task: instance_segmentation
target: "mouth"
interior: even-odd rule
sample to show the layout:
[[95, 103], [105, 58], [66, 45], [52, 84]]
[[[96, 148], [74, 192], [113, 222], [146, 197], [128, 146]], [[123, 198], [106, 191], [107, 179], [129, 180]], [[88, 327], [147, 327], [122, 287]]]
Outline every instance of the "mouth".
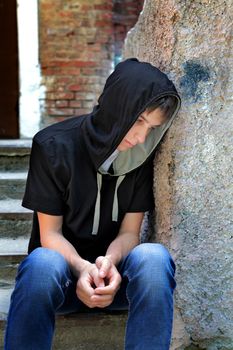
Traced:
[[127, 145], [127, 146], [131, 148], [135, 146], [135, 145], [130, 142], [131, 141], [125, 140], [125, 141]]

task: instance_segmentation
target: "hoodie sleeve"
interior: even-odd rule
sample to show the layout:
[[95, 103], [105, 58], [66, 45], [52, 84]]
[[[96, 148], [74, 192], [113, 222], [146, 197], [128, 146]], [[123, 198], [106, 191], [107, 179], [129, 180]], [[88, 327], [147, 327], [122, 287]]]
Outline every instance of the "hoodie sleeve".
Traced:
[[154, 206], [153, 189], [153, 159], [151, 159], [151, 160], [147, 162], [137, 170], [138, 173], [136, 177], [134, 192], [130, 205], [127, 211], [130, 212], [145, 212], [149, 210], [152, 210]]
[[34, 139], [31, 152], [30, 161], [30, 166], [27, 179], [26, 188], [22, 204], [25, 207], [31, 209], [35, 211], [41, 212], [52, 215], [62, 215], [64, 211], [63, 209], [64, 205], [62, 195], [62, 191], [59, 185], [56, 180], [55, 172], [52, 165], [52, 158], [48, 155], [48, 147], [50, 151], [52, 149], [47, 146], [47, 151], [38, 143]]

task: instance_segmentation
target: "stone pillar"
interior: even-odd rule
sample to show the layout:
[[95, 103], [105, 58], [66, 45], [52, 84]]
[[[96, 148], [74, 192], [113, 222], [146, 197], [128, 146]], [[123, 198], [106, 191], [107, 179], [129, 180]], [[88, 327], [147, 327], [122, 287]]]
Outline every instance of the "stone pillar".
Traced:
[[224, 350], [233, 350], [233, 215], [232, 206], [233, 184], [232, 156], [233, 152], [233, 97], [233, 71], [232, 28], [233, 0], [192, 1], [166, 0], [146, 0], [143, 11], [135, 27], [128, 35], [125, 46], [125, 57], [137, 57], [142, 60], [151, 62], [167, 73], [175, 83], [181, 95], [183, 103], [178, 117], [169, 131], [155, 157], [155, 173], [154, 188], [156, 212], [155, 217], [155, 229], [153, 240], [161, 242], [169, 248], [177, 264], [177, 287], [175, 301], [176, 308], [172, 346], [173, 350], [193, 349]]

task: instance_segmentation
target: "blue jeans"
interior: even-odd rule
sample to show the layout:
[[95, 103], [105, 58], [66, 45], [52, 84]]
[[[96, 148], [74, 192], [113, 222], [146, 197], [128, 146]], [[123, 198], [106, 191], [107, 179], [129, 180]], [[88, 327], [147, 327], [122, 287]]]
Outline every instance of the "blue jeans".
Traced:
[[[80, 311], [84, 306], [76, 296], [75, 291], [76, 282], [63, 256], [56, 252], [45, 248], [37, 248], [20, 265], [16, 281], [16, 285], [12, 295], [5, 337], [5, 350], [51, 350], [55, 323], [55, 314]], [[135, 247], [119, 265], [118, 269], [123, 279], [122, 285], [109, 309], [129, 308], [126, 331], [125, 350], [168, 350], [171, 336], [173, 313], [173, 292], [176, 284], [174, 279], [175, 267], [173, 260], [165, 247], [159, 244], [147, 243]]]

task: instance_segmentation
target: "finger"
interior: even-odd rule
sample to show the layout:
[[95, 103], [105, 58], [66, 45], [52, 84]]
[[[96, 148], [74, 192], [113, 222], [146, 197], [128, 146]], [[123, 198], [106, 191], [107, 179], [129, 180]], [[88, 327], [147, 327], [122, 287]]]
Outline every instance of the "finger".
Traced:
[[99, 275], [101, 278], [105, 278], [107, 276], [110, 269], [112, 265], [112, 263], [107, 257], [103, 257], [101, 260], [101, 261], [97, 259], [97, 266], [99, 269]]
[[88, 286], [81, 285], [83, 286], [77, 285], [76, 292], [77, 297], [85, 304], [88, 306], [89, 306], [90, 300], [92, 295], [94, 295], [94, 289], [91, 287], [87, 285]]
[[111, 295], [101, 296], [97, 295], [93, 295], [91, 298], [91, 301], [92, 305], [95, 305], [95, 307], [100, 307], [102, 308], [107, 306], [111, 304], [113, 300], [113, 296]]
[[120, 287], [121, 281], [122, 279], [119, 273], [118, 272], [114, 272], [114, 270], [111, 272], [113, 272], [108, 280], [108, 284], [107, 282], [104, 287], [100, 286], [99, 287], [95, 289], [95, 293], [93, 294], [115, 294], [118, 290]]
[[94, 270], [92, 275], [94, 283], [97, 288], [99, 287], [103, 287], [105, 286], [105, 282], [104, 279], [99, 276], [99, 272], [96, 268], [95, 272]]
[[94, 294], [95, 295], [115, 295], [118, 290], [120, 286], [119, 285], [115, 286], [111, 286], [110, 285], [103, 287], [99, 287], [95, 289]]
[[99, 287], [95, 289], [94, 294], [94, 295], [98, 294], [99, 295], [115, 295], [118, 290], [119, 290], [121, 282], [121, 279], [116, 279], [112, 281], [107, 285], [103, 287]]
[[85, 280], [79, 280], [77, 284], [76, 290], [79, 291], [79, 292], [87, 295], [90, 296], [94, 294], [94, 289], [91, 283], [89, 282], [91, 281]]
[[102, 261], [104, 258], [104, 256], [99, 256], [98, 258], [97, 256], [95, 263], [98, 269], [100, 269], [102, 262]]

